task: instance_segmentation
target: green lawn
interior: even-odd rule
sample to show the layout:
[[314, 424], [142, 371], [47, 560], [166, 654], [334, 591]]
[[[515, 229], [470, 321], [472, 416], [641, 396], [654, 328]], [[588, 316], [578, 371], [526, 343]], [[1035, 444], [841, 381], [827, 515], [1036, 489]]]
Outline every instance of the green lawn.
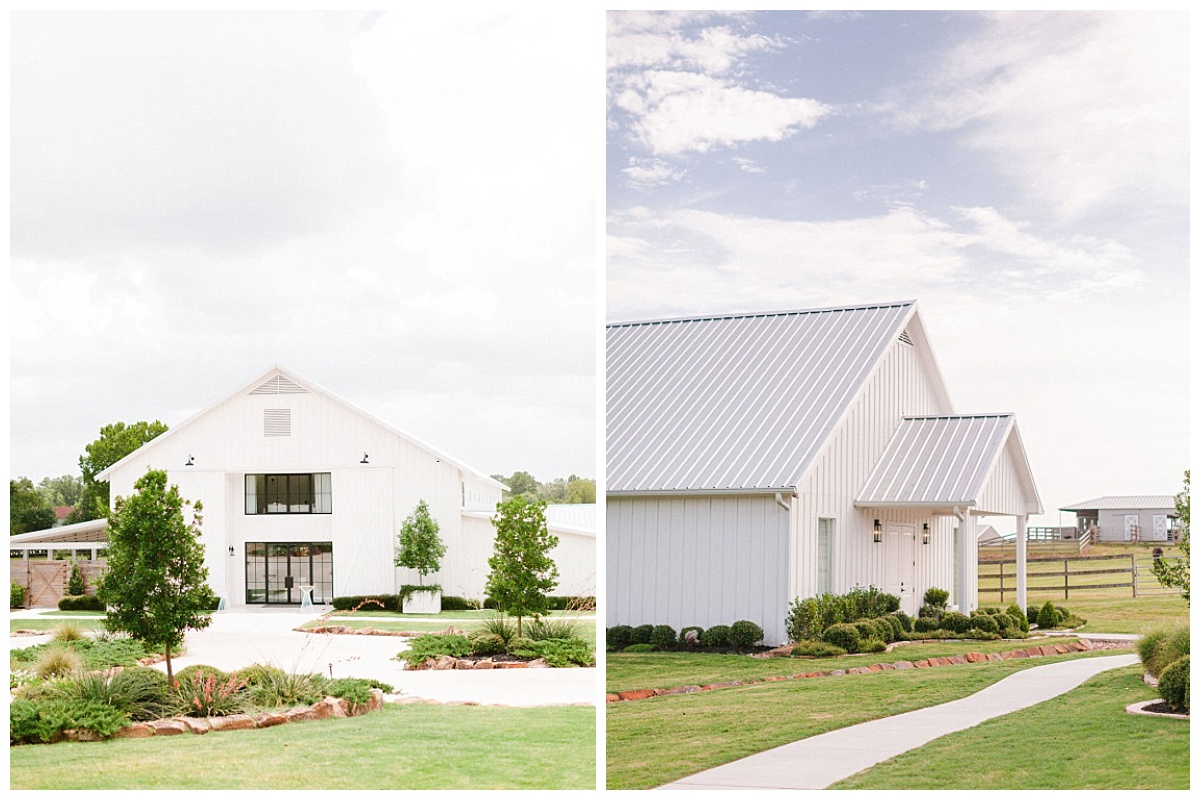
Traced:
[[103, 615], [95, 618], [65, 619], [61, 618], [10, 619], [10, 633], [17, 630], [30, 630], [49, 631], [68, 622], [83, 630], [103, 630]]
[[[444, 612], [440, 615], [403, 615], [386, 612], [359, 612], [352, 614], [338, 614], [302, 625], [302, 630], [328, 626], [341, 626], [357, 630], [368, 629], [388, 631], [441, 632], [451, 627], [471, 633], [482, 630], [484, 620], [494, 616], [492, 611], [478, 612]], [[550, 616], [555, 619], [575, 619], [578, 635], [594, 647], [596, 632], [596, 619], [594, 614], [580, 616], [573, 612], [553, 612]]]
[[1101, 673], [1077, 689], [1039, 705], [982, 723], [973, 729], [948, 735], [833, 785], [838, 789], [987, 789], [1012, 790], [1065, 789], [1188, 790], [1190, 722], [1131, 715], [1123, 712], [1127, 704], [1156, 697], [1154, 691], [1142, 683], [1140, 666]]
[[1127, 593], [1117, 594], [1096, 592], [1074, 596], [1068, 601], [1030, 593], [1029, 598], [1031, 605], [1036, 601], [1039, 605], [1049, 599], [1068, 608], [1072, 613], [1087, 620], [1081, 632], [1112, 633], [1143, 633], [1153, 629], [1187, 622], [1189, 618], [1189, 607], [1187, 602], [1179, 595], [1158, 595], [1133, 598]]
[[[1063, 656], [934, 668], [775, 682], [706, 692], [608, 704], [606, 713], [607, 785], [609, 789], [649, 788], [780, 745], [842, 727], [954, 700], [971, 694], [1019, 670], [1070, 658]], [[987, 758], [984, 750], [977, 758]]]
[[351, 719], [332, 719], [257, 730], [151, 739], [10, 747], [10, 789], [528, 789], [594, 789], [596, 785], [595, 743], [596, 713], [592, 707], [513, 708], [415, 705], [385, 707], [382, 711]]

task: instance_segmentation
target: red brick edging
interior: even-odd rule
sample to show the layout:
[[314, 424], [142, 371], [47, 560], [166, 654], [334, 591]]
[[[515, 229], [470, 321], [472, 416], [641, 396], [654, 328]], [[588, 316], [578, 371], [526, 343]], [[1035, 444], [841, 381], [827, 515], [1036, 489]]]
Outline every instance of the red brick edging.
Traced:
[[652, 697], [687, 694], [718, 689], [781, 681], [851, 674], [866, 674], [892, 670], [903, 670], [1048, 656], [1109, 649], [1126, 649], [1130, 646], [1125, 643], [1094, 642], [1083, 640], [1064, 644], [1049, 644], [992, 654], [972, 653], [948, 657], [938, 657], [913, 661], [901, 661], [844, 669], [816, 671], [713, 684], [675, 687], [666, 689], [646, 689], [607, 693], [606, 698], [608, 703], [647, 699]]

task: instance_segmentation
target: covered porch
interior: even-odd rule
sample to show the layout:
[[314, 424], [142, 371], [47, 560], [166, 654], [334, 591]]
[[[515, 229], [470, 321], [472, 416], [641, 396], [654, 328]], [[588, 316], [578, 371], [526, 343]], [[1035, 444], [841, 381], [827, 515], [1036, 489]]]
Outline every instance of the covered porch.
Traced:
[[88, 594], [94, 594], [96, 585], [106, 570], [107, 519], [89, 521], [10, 536], [10, 580], [26, 589], [25, 607], [54, 607], [65, 592], [72, 565], [78, 566], [86, 582]]

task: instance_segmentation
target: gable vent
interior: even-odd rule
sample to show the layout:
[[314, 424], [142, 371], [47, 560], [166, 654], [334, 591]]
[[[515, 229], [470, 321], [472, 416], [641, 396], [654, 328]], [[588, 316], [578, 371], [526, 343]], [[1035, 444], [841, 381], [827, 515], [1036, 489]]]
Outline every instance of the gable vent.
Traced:
[[293, 381], [280, 374], [276, 374], [271, 378], [248, 393], [252, 395], [277, 394], [309, 393], [306, 389], [297, 384]]
[[910, 337], [907, 330], [905, 330], [898, 337], [900, 341], [910, 346], [913, 346], [913, 342]]
[[264, 436], [269, 437], [286, 437], [290, 436], [290, 428], [291, 418], [290, 409], [264, 409]]

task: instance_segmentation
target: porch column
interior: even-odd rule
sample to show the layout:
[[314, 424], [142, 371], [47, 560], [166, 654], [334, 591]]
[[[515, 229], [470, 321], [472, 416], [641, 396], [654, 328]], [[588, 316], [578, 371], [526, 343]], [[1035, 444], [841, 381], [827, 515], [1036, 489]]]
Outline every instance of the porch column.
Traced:
[[1026, 535], [1027, 515], [1022, 514], [1016, 516], [1016, 531], [1017, 547], [1016, 551], [1017, 567], [1017, 603], [1022, 610], [1027, 609], [1027, 600], [1026, 595], [1027, 587], [1026, 570], [1027, 546]]
[[958, 590], [960, 595], [956, 600], [960, 613], [967, 614], [976, 607], [978, 567], [977, 537], [974, 519], [969, 508], [964, 510], [960, 529]]

